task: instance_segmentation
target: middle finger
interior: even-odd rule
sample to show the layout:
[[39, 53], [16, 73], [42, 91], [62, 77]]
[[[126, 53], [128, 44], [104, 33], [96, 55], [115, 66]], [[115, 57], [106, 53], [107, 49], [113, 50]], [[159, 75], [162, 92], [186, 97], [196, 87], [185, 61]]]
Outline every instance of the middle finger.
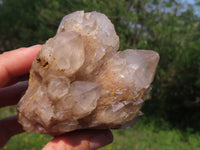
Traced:
[[0, 89], [0, 108], [6, 106], [13, 105], [17, 104], [20, 99], [24, 94], [28, 86], [28, 81], [22, 81], [24, 82], [19, 82], [13, 85], [7, 87], [1, 88]]

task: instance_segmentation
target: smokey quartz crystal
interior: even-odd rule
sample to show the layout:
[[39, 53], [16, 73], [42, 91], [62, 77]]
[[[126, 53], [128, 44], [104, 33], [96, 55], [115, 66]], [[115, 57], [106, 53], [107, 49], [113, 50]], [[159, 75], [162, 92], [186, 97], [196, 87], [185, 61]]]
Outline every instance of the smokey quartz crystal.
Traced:
[[90, 128], [102, 129], [107, 128], [118, 128], [131, 126], [143, 103], [142, 99], [153, 79], [157, 64], [160, 56], [155, 52], [150, 50], [126, 50], [117, 52], [119, 45], [119, 39], [111, 22], [105, 15], [97, 12], [84, 13], [83, 11], [77, 11], [64, 17], [60, 24], [56, 35], [44, 44], [42, 49], [34, 60], [30, 73], [29, 86], [25, 94], [18, 104], [18, 120], [27, 132], [35, 132], [45, 134], [58, 135], [67, 132], [79, 129]]

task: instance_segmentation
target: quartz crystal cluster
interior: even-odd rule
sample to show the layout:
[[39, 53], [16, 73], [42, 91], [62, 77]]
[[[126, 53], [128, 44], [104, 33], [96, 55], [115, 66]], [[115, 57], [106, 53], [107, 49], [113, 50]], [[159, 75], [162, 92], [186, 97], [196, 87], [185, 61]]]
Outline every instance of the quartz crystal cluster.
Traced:
[[78, 129], [91, 128], [101, 129], [104, 128], [117, 128], [126, 127], [132, 123], [143, 103], [142, 97], [149, 87], [154, 75], [159, 58], [159, 56], [156, 52], [149, 50], [126, 50], [117, 52], [119, 45], [119, 39], [111, 22], [105, 15], [97, 12], [84, 13], [83, 11], [77, 11], [64, 17], [55, 36], [47, 41], [33, 62], [30, 74], [29, 86], [25, 94], [18, 104], [18, 120], [27, 132], [35, 132], [45, 134], [57, 135]]

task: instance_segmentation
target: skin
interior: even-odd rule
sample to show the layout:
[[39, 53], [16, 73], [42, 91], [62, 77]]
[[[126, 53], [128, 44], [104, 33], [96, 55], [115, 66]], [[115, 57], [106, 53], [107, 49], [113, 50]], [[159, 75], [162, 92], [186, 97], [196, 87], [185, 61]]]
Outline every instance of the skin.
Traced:
[[[28, 86], [28, 82], [26, 81], [17, 83], [21, 78], [28, 75], [32, 63], [35, 57], [41, 49], [43, 47], [40, 45], [36, 45], [31, 47], [26, 48], [22, 48], [0, 54], [0, 108], [3, 107], [17, 104], [20, 99], [24, 93]], [[44, 146], [43, 150], [94, 150], [104, 146], [111, 143], [113, 139], [112, 133], [108, 130], [83, 130], [71, 132], [55, 138], [49, 142]], [[14, 116], [0, 120], [0, 148], [4, 146], [9, 139], [13, 136], [20, 133], [24, 132], [22, 127], [17, 120], [17, 116]]]

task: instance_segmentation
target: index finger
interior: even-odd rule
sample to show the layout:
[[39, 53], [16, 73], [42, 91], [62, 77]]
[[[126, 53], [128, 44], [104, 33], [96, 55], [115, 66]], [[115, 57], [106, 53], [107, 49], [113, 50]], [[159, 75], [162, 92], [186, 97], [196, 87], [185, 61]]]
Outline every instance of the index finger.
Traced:
[[4, 53], [0, 55], [0, 87], [2, 87], [8, 83], [11, 79], [16, 78], [25, 74], [28, 73], [31, 67], [31, 65], [35, 57], [41, 49], [43, 47], [40, 45], [36, 45], [31, 47], [26, 48], [22, 48]]

